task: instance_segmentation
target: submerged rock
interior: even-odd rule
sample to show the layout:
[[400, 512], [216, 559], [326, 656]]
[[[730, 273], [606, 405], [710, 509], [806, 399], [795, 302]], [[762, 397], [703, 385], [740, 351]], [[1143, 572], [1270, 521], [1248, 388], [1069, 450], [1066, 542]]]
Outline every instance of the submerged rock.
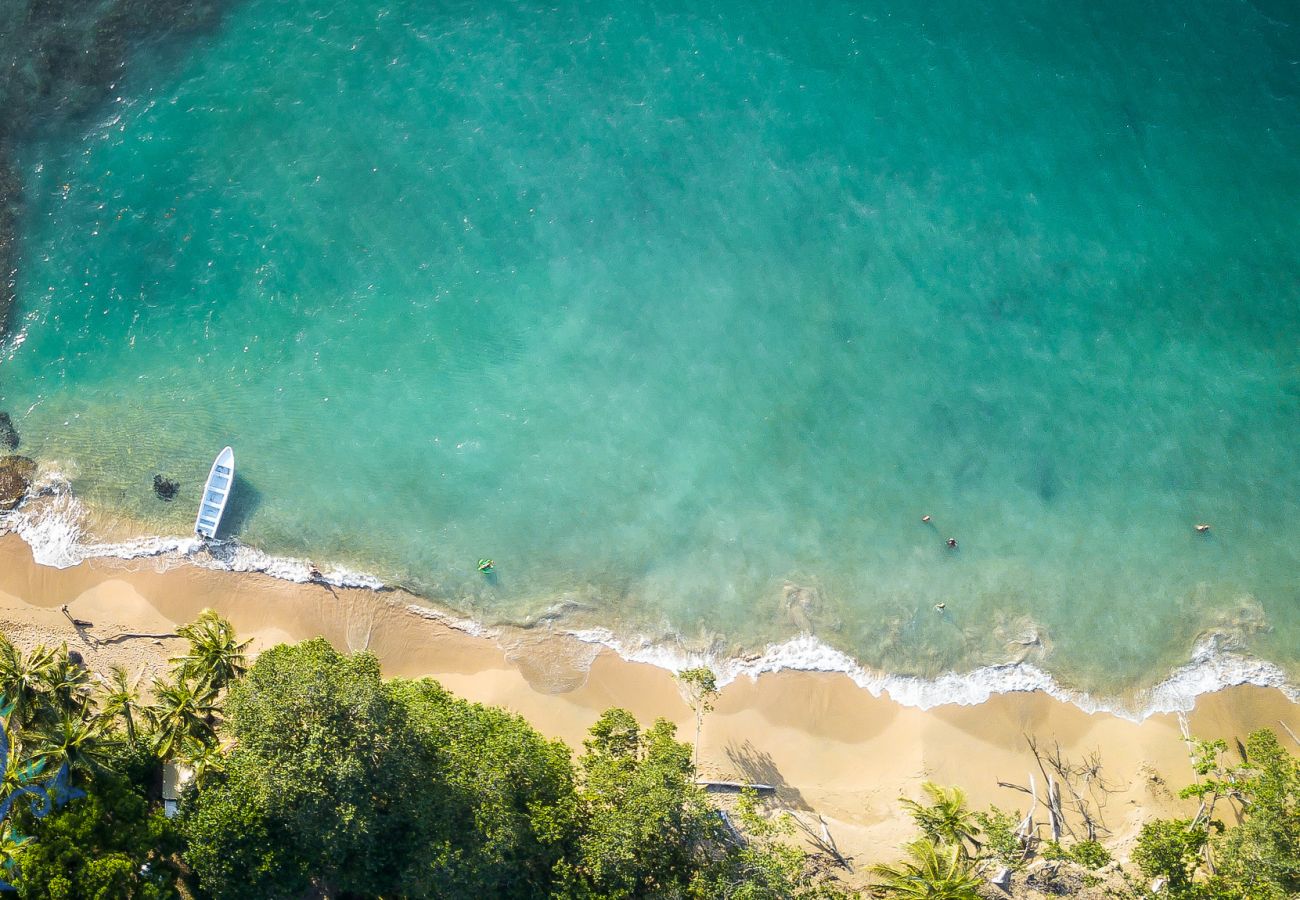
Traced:
[[178, 483], [167, 478], [160, 474], [155, 474], [153, 482], [153, 487], [154, 491], [159, 498], [165, 501], [171, 501], [177, 494], [179, 487]]
[[9, 414], [4, 412], [0, 412], [0, 448], [4, 448], [10, 450], [16, 449], [19, 445], [19, 436], [17, 430], [13, 425]]
[[0, 511], [14, 509], [26, 495], [36, 472], [36, 463], [30, 458], [15, 455], [0, 457]]

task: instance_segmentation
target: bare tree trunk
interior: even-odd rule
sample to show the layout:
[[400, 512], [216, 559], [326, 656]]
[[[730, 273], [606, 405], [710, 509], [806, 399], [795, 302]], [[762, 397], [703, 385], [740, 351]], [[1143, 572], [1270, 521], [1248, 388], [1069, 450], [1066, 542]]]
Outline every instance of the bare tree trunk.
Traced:
[[699, 747], [702, 729], [702, 722], [703, 714], [700, 710], [696, 710], [696, 728], [694, 746], [693, 764], [697, 777], [699, 772]]

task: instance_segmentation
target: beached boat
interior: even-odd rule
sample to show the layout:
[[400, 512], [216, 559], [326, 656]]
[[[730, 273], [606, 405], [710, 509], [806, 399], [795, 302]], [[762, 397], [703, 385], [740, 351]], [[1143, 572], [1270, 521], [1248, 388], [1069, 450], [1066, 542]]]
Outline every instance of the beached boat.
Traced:
[[203, 494], [195, 526], [195, 533], [208, 538], [215, 538], [234, 480], [234, 456], [231, 447], [225, 447], [218, 456], [213, 464], [203, 490]]

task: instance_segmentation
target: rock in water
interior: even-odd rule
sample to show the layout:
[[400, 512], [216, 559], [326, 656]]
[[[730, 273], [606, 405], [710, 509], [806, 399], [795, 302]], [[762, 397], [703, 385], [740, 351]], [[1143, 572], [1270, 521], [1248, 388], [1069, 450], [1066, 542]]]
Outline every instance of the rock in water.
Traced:
[[24, 498], [36, 473], [36, 464], [32, 459], [21, 456], [0, 456], [0, 511], [14, 509]]
[[0, 412], [0, 447], [12, 450], [16, 449], [19, 445], [19, 436], [17, 430], [13, 425], [9, 414], [4, 412]]
[[155, 492], [158, 497], [165, 501], [170, 501], [175, 498], [179, 488], [178, 484], [160, 474], [154, 475], [153, 487]]

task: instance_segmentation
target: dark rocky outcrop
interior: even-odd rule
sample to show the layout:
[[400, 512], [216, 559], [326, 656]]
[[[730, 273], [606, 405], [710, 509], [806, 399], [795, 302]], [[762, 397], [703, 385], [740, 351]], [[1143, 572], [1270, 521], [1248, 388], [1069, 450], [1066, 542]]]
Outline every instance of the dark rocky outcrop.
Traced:
[[170, 501], [175, 498], [179, 489], [178, 483], [165, 477], [161, 474], [155, 474], [153, 481], [153, 489], [156, 495], [161, 499], [165, 501]]
[[0, 457], [0, 511], [13, 510], [25, 497], [38, 468], [33, 460], [24, 456], [11, 455]]
[[10, 418], [9, 414], [4, 412], [0, 412], [0, 449], [15, 450], [19, 445], [19, 435]]

